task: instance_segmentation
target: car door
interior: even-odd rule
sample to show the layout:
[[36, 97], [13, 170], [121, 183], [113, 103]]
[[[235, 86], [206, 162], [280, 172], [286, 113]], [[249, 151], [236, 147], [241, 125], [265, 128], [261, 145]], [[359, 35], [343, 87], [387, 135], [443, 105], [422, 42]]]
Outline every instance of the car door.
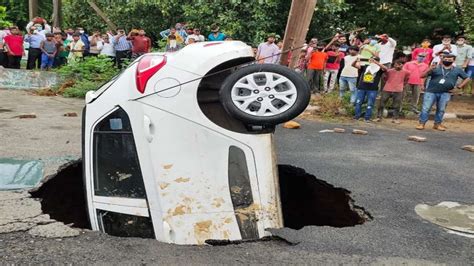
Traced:
[[110, 235], [135, 237], [154, 238], [154, 232], [148, 205], [146, 192], [136, 144], [134, 137], [134, 129], [127, 113], [124, 108], [118, 106], [103, 116], [92, 126], [89, 144], [90, 157], [89, 170], [91, 177], [88, 184], [92, 192], [92, 211], [91, 220], [94, 229], [98, 229]]

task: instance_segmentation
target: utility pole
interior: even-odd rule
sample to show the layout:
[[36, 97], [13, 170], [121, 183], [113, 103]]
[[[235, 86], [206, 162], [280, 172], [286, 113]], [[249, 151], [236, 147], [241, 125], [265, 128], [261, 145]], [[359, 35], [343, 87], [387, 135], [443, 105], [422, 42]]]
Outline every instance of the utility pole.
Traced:
[[38, 0], [30, 0], [28, 1], [29, 5], [29, 19], [31, 20], [36, 17], [38, 16]]
[[61, 27], [62, 23], [62, 1], [60, 0], [53, 0], [53, 21], [52, 26], [55, 27]]
[[[295, 48], [300, 47], [304, 44], [315, 9], [318, 0], [293, 0], [291, 7], [285, 32], [282, 51], [284, 51]], [[292, 69], [294, 65], [295, 65], [299, 55], [300, 49], [298, 49], [291, 52], [292, 57], [289, 65]], [[288, 61], [288, 53], [283, 53], [281, 56], [280, 64], [286, 65]]]

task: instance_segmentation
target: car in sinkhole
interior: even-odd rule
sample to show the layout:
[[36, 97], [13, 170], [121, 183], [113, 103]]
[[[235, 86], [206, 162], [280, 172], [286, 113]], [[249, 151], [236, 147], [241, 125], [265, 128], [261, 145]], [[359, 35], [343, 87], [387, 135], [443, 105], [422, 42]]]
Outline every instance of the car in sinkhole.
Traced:
[[231, 241], [259, 239], [270, 235], [266, 228], [282, 228], [283, 224], [273, 135], [276, 125], [290, 120], [299, 115], [307, 106], [310, 98], [310, 87], [300, 74], [280, 65], [257, 64], [251, 47], [240, 41], [195, 43], [173, 53], [148, 53], [135, 60], [121, 73], [95, 91], [89, 91], [86, 96], [86, 105], [83, 112], [83, 170], [89, 219], [93, 230], [99, 230], [111, 235], [150, 238], [169, 243], [182, 244], [205, 244], [207, 240], [222, 240]]

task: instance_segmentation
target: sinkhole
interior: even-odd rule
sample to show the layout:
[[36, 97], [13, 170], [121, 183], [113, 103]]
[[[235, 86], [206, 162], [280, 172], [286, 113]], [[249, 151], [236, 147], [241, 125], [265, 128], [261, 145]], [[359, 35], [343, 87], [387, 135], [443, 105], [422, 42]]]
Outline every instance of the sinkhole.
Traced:
[[[321, 226], [344, 227], [359, 225], [372, 219], [371, 214], [362, 207], [356, 205], [350, 195], [351, 192], [343, 188], [338, 188], [308, 173], [303, 169], [289, 165], [278, 165], [279, 175], [280, 191], [282, 211], [285, 227], [298, 230], [306, 226]], [[49, 214], [51, 218], [69, 225], [73, 227], [90, 229], [90, 224], [88, 219], [87, 208], [82, 172], [82, 160], [77, 160], [62, 166], [57, 173], [46, 178], [38, 188], [30, 191], [31, 196], [40, 199], [43, 213]]]

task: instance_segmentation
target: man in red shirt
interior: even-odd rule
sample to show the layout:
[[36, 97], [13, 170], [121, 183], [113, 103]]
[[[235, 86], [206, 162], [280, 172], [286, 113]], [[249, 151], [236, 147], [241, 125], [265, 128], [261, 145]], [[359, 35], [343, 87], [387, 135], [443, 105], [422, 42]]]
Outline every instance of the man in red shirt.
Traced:
[[145, 31], [143, 29], [139, 29], [138, 34], [133, 36], [131, 35], [128, 36], [127, 40], [130, 40], [132, 44], [132, 58], [136, 58], [146, 53], [147, 53], [151, 52], [151, 39], [145, 35]]
[[321, 86], [321, 81], [323, 78], [323, 74], [325, 69], [326, 61], [328, 57], [327, 53], [324, 51], [324, 47], [321, 43], [321, 45], [312, 44], [313, 50], [307, 58], [308, 63], [307, 78], [309, 82], [311, 88], [311, 92], [314, 93], [322, 91]]
[[421, 47], [414, 49], [412, 53], [412, 60], [417, 60], [418, 55], [420, 54], [424, 54], [426, 55], [423, 62], [427, 64], [429, 66], [433, 58], [432, 56], [433, 52], [434, 51], [430, 48], [431, 44], [431, 41], [428, 39], [424, 39], [421, 44]]
[[344, 59], [345, 53], [340, 51], [340, 45], [337, 43], [332, 45], [327, 53], [328, 59], [327, 59], [325, 71], [324, 76], [324, 91], [327, 92], [332, 92], [334, 89], [335, 84], [337, 79], [337, 75], [339, 71], [340, 67], [340, 62]]
[[403, 97], [403, 92], [404, 86], [407, 82], [409, 78], [409, 72], [403, 70], [403, 61], [397, 60], [394, 64], [394, 68], [390, 69], [386, 72], [385, 79], [386, 83], [383, 89], [380, 104], [378, 108], [377, 121], [381, 121], [384, 108], [390, 98], [392, 98], [392, 107], [394, 110], [394, 114], [392, 122], [393, 123], [399, 124], [399, 113]]
[[406, 96], [409, 91], [411, 95], [411, 100], [410, 100], [412, 111], [418, 114], [419, 112], [417, 107], [422, 89], [424, 84], [424, 80], [421, 75], [429, 69], [429, 64], [426, 63], [426, 54], [420, 52], [414, 60], [406, 63], [403, 68], [406, 71], [410, 73], [408, 84], [406, 88], [405, 94]]
[[20, 65], [21, 59], [24, 53], [23, 42], [23, 38], [20, 33], [19, 28], [15, 26], [10, 28], [11, 35], [6, 36], [4, 39], [4, 43], [6, 46], [8, 58], [8, 66], [9, 68], [20, 69]]

